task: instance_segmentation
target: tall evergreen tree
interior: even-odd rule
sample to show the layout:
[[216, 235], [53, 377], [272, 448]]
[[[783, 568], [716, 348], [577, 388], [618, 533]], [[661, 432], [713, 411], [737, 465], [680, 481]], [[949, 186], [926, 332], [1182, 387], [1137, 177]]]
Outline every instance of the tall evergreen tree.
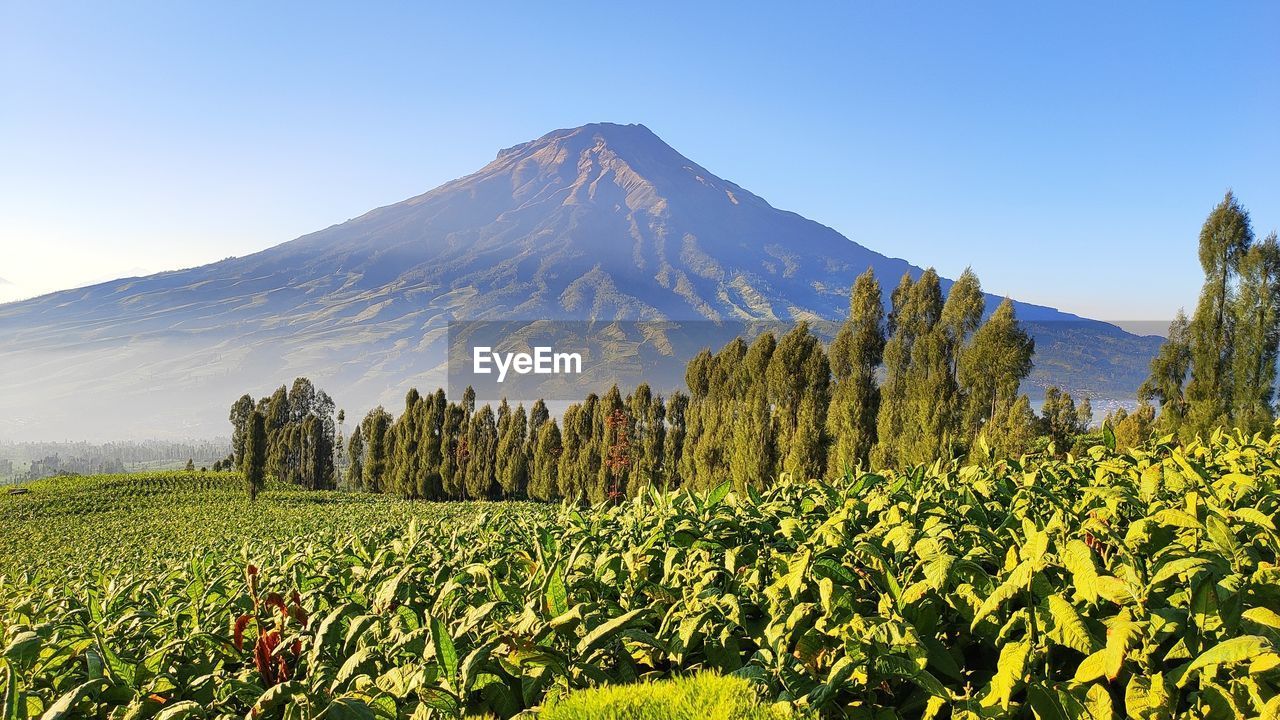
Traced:
[[736, 488], [741, 492], [747, 487], [763, 488], [773, 476], [777, 462], [772, 413], [767, 375], [771, 359], [777, 348], [777, 340], [771, 332], [764, 332], [752, 343], [739, 367], [739, 383], [741, 387], [741, 398], [735, 420], [732, 425], [732, 447], [729, 461], [730, 475]]
[[532, 464], [532, 475], [529, 485], [529, 495], [532, 499], [546, 501], [559, 497], [558, 472], [559, 459], [561, 452], [561, 434], [559, 428], [554, 420], [547, 420], [540, 425], [537, 442]]
[[516, 409], [510, 416], [505, 428], [499, 428], [498, 457], [499, 461], [498, 480], [504, 497], [519, 497], [527, 494], [529, 457], [526, 453], [527, 440], [526, 436], [527, 424], [526, 412], [523, 404], [518, 404]]
[[443, 389], [437, 389], [433, 394], [423, 399], [420, 404], [421, 410], [419, 450], [421, 457], [416, 480], [417, 488], [416, 496], [431, 499], [439, 499], [443, 497], [442, 465], [444, 436], [443, 427], [448, 404]]
[[825, 441], [826, 414], [829, 403], [830, 366], [821, 344], [803, 320], [780, 339], [769, 360], [766, 376], [774, 412], [777, 451], [776, 476], [785, 472], [802, 479], [818, 477], [826, 470]]
[[947, 327], [941, 324], [944, 306], [939, 277], [930, 267], [913, 286], [906, 313], [898, 320], [904, 331], [910, 333], [909, 357], [905, 377], [904, 423], [898, 442], [898, 461], [905, 465], [928, 463], [950, 453], [950, 431], [955, 401], [955, 384], [952, 372], [952, 340]]
[[662, 476], [662, 488], [676, 488], [682, 484], [681, 467], [681, 458], [683, 457], [686, 434], [686, 416], [690, 396], [680, 391], [674, 391], [666, 404], [666, 430], [663, 447]]
[[495, 483], [504, 497], [507, 495], [504, 484], [504, 479], [508, 470], [507, 466], [513, 459], [510, 454], [504, 454], [504, 450], [509, 450], [512, 415], [511, 407], [505, 397], [500, 401], [497, 413], [497, 443], [495, 455]]
[[255, 409], [254, 401], [250, 395], [244, 394], [230, 408], [229, 419], [233, 427], [232, 436], [232, 459], [236, 467], [243, 466], [244, 447], [249, 431], [248, 423], [250, 415]]
[[627, 493], [634, 496], [647, 487], [660, 487], [666, 434], [664, 405], [662, 397], [654, 395], [648, 383], [641, 383], [628, 399], [628, 411], [633, 423], [631, 444], [633, 451], [633, 459]]
[[1238, 275], [1240, 263], [1252, 244], [1253, 236], [1248, 213], [1238, 202], [1232, 193], [1228, 192], [1223, 200], [1210, 214], [1201, 230], [1199, 241], [1199, 259], [1205, 275], [1205, 283], [1190, 326], [1191, 378], [1186, 391], [1188, 403], [1188, 420], [1191, 432], [1207, 433], [1211, 428], [1229, 423], [1232, 382], [1231, 376], [1232, 314], [1232, 281]]
[[465, 493], [463, 476], [467, 451], [465, 438], [467, 426], [466, 412], [460, 404], [451, 402], [447, 404], [441, 434], [441, 479], [444, 497], [455, 499], [462, 499]]
[[363, 469], [365, 457], [364, 448], [364, 439], [362, 426], [358, 425], [353, 430], [349, 439], [348, 450], [349, 463], [347, 469], [347, 483], [350, 488], [357, 489], [364, 489], [363, 482]]
[[[967, 444], [998, 417], [1007, 416], [1010, 407], [1019, 400], [1018, 391], [1022, 381], [1031, 373], [1034, 350], [1034, 339], [1017, 323], [1013, 302], [1006, 298], [974, 334], [971, 343], [960, 356], [959, 384], [963, 391], [965, 405], [962, 434]], [[992, 446], [994, 439], [988, 436], [987, 445]], [[992, 426], [1002, 432], [1006, 431], [997, 424]]]
[[363, 486], [366, 491], [378, 493], [384, 492], [388, 481], [387, 470], [389, 461], [388, 452], [388, 433], [391, 421], [391, 415], [379, 405], [366, 416], [363, 429], [366, 439], [366, 458], [363, 468]]
[[589, 498], [593, 504], [607, 499], [615, 502], [626, 496], [632, 460], [631, 439], [632, 424], [618, 387], [615, 383], [598, 402], [597, 411], [600, 421], [599, 449], [601, 460], [599, 469], [596, 473]]
[[421, 414], [421, 396], [416, 388], [411, 388], [406, 395], [404, 409], [394, 426], [395, 443], [390, 485], [387, 489], [405, 498], [417, 497], [417, 479], [420, 462], [419, 445], [421, 438], [421, 429], [419, 425]]
[[464, 472], [466, 496], [470, 499], [485, 499], [493, 497], [496, 486], [496, 466], [497, 432], [495, 415], [492, 407], [487, 404], [474, 413], [468, 430], [467, 439], [469, 458]]
[[873, 464], [883, 467], [895, 467], [900, 463], [902, 440], [907, 411], [907, 386], [911, 352], [919, 327], [912, 315], [914, 281], [909, 274], [904, 274], [892, 295], [892, 304], [887, 327], [888, 336], [883, 355], [885, 378], [880, 387], [880, 403], [877, 413], [876, 431], [877, 441], [873, 449]]
[[830, 364], [835, 385], [827, 420], [831, 446], [828, 453], [828, 475], [837, 476], [856, 466], [866, 466], [875, 443], [879, 396], [876, 372], [883, 359], [885, 338], [882, 290], [871, 268], [857, 278], [851, 290], [849, 315], [834, 339], [830, 353]]
[[1234, 426], [1250, 433], [1267, 429], [1273, 418], [1277, 360], [1280, 341], [1280, 247], [1277, 243], [1276, 232], [1272, 232], [1263, 241], [1250, 247], [1241, 259], [1239, 288], [1233, 309], [1232, 422]]
[[585, 499], [585, 489], [580, 479], [581, 468], [580, 457], [583, 451], [583, 446], [590, 441], [590, 413], [585, 411], [581, 404], [574, 403], [567, 408], [563, 416], [563, 428], [561, 440], [561, 451], [558, 458], [556, 477], [557, 481], [557, 492], [560, 497], [568, 500], [579, 501]]
[[242, 471], [245, 479], [247, 492], [251, 501], [255, 501], [258, 495], [265, 485], [267, 441], [265, 419], [256, 409], [250, 412], [247, 423], [247, 431], [244, 444]]

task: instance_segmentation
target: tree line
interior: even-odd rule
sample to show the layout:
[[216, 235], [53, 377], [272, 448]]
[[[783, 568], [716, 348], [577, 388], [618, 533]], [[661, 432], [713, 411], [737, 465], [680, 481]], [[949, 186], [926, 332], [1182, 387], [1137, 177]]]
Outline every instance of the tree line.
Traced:
[[1280, 356], [1280, 244], [1274, 231], [1260, 241], [1256, 241], [1249, 213], [1231, 192], [1210, 212], [1199, 233], [1198, 254], [1205, 280], [1192, 317], [1180, 310], [1169, 327], [1167, 339], [1150, 365], [1150, 375], [1139, 390], [1140, 405], [1133, 413], [1121, 412], [1111, 418], [1119, 441], [1132, 446], [1154, 433], [1176, 435], [1184, 439], [1206, 435], [1218, 427], [1236, 427], [1247, 433], [1270, 432], [1275, 418], [1276, 363]]
[[337, 488], [340, 439], [335, 436], [337, 424], [342, 422], [343, 414], [334, 415], [335, 404], [328, 394], [319, 389], [307, 378], [297, 378], [291, 387], [281, 386], [270, 395], [256, 401], [246, 393], [231, 405], [229, 419], [232, 425], [232, 453], [214, 465], [214, 470], [239, 469], [244, 472], [251, 496], [255, 496], [269, 476], [313, 490]]
[[663, 398], [644, 383], [625, 394], [617, 386], [568, 406], [560, 418], [552, 418], [545, 402], [477, 406], [471, 387], [455, 402], [442, 389], [426, 395], [410, 389], [398, 417], [381, 407], [371, 410], [352, 431], [347, 451], [346, 481], [352, 488], [422, 499], [575, 499], [592, 502], [626, 497], [650, 486], [708, 488], [730, 479], [738, 488], [761, 487], [784, 474], [806, 477], [846, 473], [858, 467], [904, 466], [977, 453], [1021, 454], [1047, 435], [1081, 433], [1089, 415], [1087, 400], [1077, 409], [1070, 396], [1053, 389], [1042, 419], [1019, 388], [1031, 369], [1035, 343], [1019, 323], [1007, 298], [984, 320], [986, 304], [977, 275], [967, 269], [944, 295], [940, 277], [930, 268], [917, 279], [905, 274], [892, 294], [886, 315], [880, 284], [870, 269], [852, 285], [848, 315], [828, 347], [804, 321], [780, 337], [770, 333], [735, 339], [717, 351], [703, 350], [686, 365], [686, 389]]
[[[477, 407], [471, 387], [455, 402], [439, 389], [427, 396], [410, 389], [398, 417], [378, 406], [353, 429], [348, 445], [336, 436], [332, 400], [303, 377], [256, 402], [246, 394], [232, 405], [233, 451], [219, 469], [243, 469], [254, 493], [268, 476], [318, 490], [336, 487], [340, 469], [348, 487], [421, 499], [578, 499], [592, 502], [625, 497], [650, 486], [710, 488], [730, 478], [738, 489], [761, 486], [784, 474], [807, 477], [842, 474], [858, 467], [906, 467], [948, 458], [1015, 457], [1028, 451], [1082, 449], [1093, 414], [1089, 402], [1050, 386], [1038, 415], [1020, 388], [1031, 369], [1035, 343], [1018, 321], [1008, 298], [989, 314], [977, 276], [967, 269], [944, 295], [941, 278], [930, 268], [917, 279], [905, 274], [892, 292], [886, 313], [880, 283], [870, 269], [851, 286], [849, 314], [828, 346], [802, 321], [785, 334], [735, 339], [717, 351], [703, 350], [686, 365], [685, 388], [665, 398], [643, 384], [624, 395], [616, 385], [603, 395], [591, 394], [553, 419], [545, 403]], [[1275, 417], [1276, 362], [1280, 355], [1280, 247], [1274, 232], [1256, 243], [1247, 212], [1230, 192], [1204, 222], [1198, 245], [1206, 280], [1193, 317], [1179, 312], [1141, 390], [1137, 410], [1112, 412], [1105, 420], [1121, 445], [1137, 445], [1157, 432], [1188, 437], [1225, 426], [1267, 432]]]

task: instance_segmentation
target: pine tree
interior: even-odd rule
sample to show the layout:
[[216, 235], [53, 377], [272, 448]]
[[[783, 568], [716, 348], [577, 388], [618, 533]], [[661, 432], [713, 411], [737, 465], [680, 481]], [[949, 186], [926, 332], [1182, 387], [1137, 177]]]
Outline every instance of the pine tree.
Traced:
[[387, 489], [405, 498], [417, 497], [417, 479], [420, 461], [419, 452], [419, 443], [421, 439], [421, 430], [419, 423], [421, 412], [421, 397], [416, 388], [412, 388], [406, 393], [404, 411], [394, 425], [395, 447], [395, 456], [392, 461], [392, 479]]
[[493, 498], [496, 485], [496, 476], [495, 472], [497, 443], [497, 432], [495, 415], [491, 406], [486, 404], [473, 414], [467, 435], [467, 443], [469, 456], [464, 473], [465, 490], [468, 498], [475, 500]]
[[267, 474], [282, 481], [287, 481], [290, 469], [289, 462], [291, 449], [287, 431], [290, 424], [289, 407], [286, 388], [282, 385], [269, 397], [259, 401], [259, 411], [263, 413], [268, 445], [267, 454]]
[[1191, 376], [1187, 389], [1189, 431], [1206, 435], [1213, 427], [1226, 425], [1230, 421], [1232, 381], [1232, 280], [1238, 275], [1240, 263], [1252, 244], [1253, 236], [1248, 213], [1229, 191], [1223, 200], [1211, 213], [1201, 230], [1199, 242], [1199, 257], [1205, 276], [1205, 283], [1190, 326]]
[[388, 434], [391, 416], [379, 405], [367, 415], [364, 422], [364, 433], [366, 437], [366, 460], [363, 467], [363, 486], [366, 491], [380, 493], [385, 491], [385, 484], [388, 480], [387, 476], [388, 456]]
[[818, 477], [826, 470], [825, 443], [826, 412], [830, 402], [829, 390], [830, 368], [825, 352], [817, 338], [810, 330], [807, 322], [802, 321], [780, 339], [769, 360], [766, 377], [774, 412], [777, 455], [775, 470], [777, 477], [785, 472], [802, 479]]
[[773, 476], [777, 461], [767, 373], [771, 359], [777, 349], [777, 342], [771, 331], [761, 334], [750, 346], [740, 367], [740, 382], [743, 398], [739, 406], [736, 419], [732, 426], [732, 447], [729, 465], [734, 487], [741, 491], [748, 487], [763, 488]]
[[418, 471], [416, 496], [436, 500], [443, 498], [444, 494], [441, 468], [443, 457], [443, 448], [444, 436], [443, 427], [448, 405], [443, 389], [437, 389], [433, 394], [425, 398], [420, 404], [421, 410], [419, 451], [421, 456]]
[[532, 466], [532, 475], [529, 485], [529, 495], [532, 499], [545, 501], [555, 499], [559, 494], [558, 479], [558, 468], [561, 451], [561, 434], [559, 428], [554, 420], [547, 420], [540, 425]]
[[500, 459], [498, 480], [504, 497], [519, 497], [527, 494], [529, 457], [526, 453], [527, 440], [526, 436], [527, 418], [523, 404], [519, 404], [508, 420], [506, 429], [499, 428], [498, 458]]
[[256, 500], [259, 493], [265, 485], [267, 440], [264, 416], [255, 409], [249, 413], [247, 424], [247, 431], [244, 441], [242, 470], [246, 485], [246, 489], [251, 502]]
[[870, 268], [855, 280], [851, 292], [849, 315], [831, 345], [830, 360], [834, 386], [828, 417], [828, 432], [832, 444], [828, 454], [828, 474], [834, 478], [857, 466], [866, 466], [876, 439], [876, 422], [879, 404], [879, 389], [875, 374], [883, 359], [885, 343], [884, 314], [881, 286]]
[[[563, 416], [563, 429], [561, 441], [561, 451], [558, 458], [556, 475], [557, 481], [557, 492], [560, 498], [575, 501], [582, 501], [585, 497], [585, 489], [580, 479], [580, 457], [583, 445], [589, 441], [590, 414], [585, 412], [582, 405], [575, 403], [568, 407]], [[587, 417], [583, 420], [584, 413]]]
[[465, 467], [466, 443], [465, 437], [467, 424], [465, 409], [457, 403], [448, 403], [442, 425], [441, 438], [441, 478], [443, 493], [446, 498], [457, 499], [463, 498], [465, 493], [463, 476]]

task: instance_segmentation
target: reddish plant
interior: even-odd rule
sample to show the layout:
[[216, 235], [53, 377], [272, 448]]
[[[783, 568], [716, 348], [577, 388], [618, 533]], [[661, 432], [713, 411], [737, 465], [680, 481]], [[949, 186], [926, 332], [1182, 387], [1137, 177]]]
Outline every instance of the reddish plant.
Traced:
[[232, 626], [234, 646], [240, 651], [244, 651], [244, 634], [251, 621], [255, 625], [256, 635], [251, 654], [252, 660], [266, 687], [271, 687], [287, 681], [296, 675], [301, 654], [301, 643], [296, 639], [286, 648], [280, 647], [286, 631], [291, 622], [301, 628], [307, 627], [309, 617], [302, 607], [300, 596], [296, 590], [292, 592], [288, 602], [278, 593], [261, 594], [258, 583], [259, 571], [255, 565], [248, 565], [245, 572], [247, 589], [253, 604], [253, 611], [236, 617]]

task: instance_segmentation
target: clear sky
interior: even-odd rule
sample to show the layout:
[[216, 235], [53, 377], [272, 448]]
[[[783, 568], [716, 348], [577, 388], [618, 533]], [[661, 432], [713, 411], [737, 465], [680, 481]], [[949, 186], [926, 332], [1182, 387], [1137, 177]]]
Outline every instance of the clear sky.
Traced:
[[498, 150], [555, 129], [595, 121], [640, 122], [711, 171], [878, 250], [954, 275], [972, 264], [987, 290], [1104, 319], [1164, 319], [1195, 300], [1200, 282], [1195, 246], [1199, 224], [1229, 186], [1252, 212], [1259, 236], [1280, 225], [1280, 3], [829, 3], [797, 8], [795, 3], [449, 3], [445, 4], [192, 2], [68, 3], [5, 0], [0, 6], [0, 279], [0, 299], [247, 254], [416, 194], [483, 166]]

